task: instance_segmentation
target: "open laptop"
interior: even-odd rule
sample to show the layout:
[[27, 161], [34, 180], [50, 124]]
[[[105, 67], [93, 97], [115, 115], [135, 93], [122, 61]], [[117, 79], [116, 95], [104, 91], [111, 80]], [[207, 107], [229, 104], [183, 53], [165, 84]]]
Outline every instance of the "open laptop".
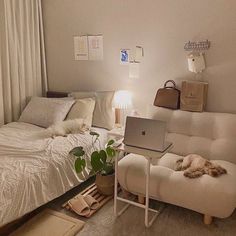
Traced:
[[127, 116], [126, 123], [124, 139], [123, 143], [128, 146], [136, 147], [160, 152], [164, 152], [171, 144], [171, 143], [165, 141], [166, 135], [166, 122], [158, 120], [147, 119], [143, 118], [131, 117]]

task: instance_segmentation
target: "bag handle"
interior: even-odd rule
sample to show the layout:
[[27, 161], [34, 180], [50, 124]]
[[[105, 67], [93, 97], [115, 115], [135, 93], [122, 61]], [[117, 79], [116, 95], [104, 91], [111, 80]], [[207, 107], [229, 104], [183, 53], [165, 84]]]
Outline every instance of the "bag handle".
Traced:
[[[177, 86], [176, 85], [176, 84], [174, 80], [167, 80], [164, 85], [164, 88], [175, 88], [175, 90]], [[168, 83], [172, 83], [173, 86], [167, 86]]]

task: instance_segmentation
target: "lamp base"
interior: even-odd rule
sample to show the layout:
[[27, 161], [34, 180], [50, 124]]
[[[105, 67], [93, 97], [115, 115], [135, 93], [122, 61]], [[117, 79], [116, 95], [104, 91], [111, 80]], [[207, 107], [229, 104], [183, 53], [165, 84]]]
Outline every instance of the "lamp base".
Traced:
[[121, 124], [121, 109], [117, 108], [115, 110], [115, 124]]

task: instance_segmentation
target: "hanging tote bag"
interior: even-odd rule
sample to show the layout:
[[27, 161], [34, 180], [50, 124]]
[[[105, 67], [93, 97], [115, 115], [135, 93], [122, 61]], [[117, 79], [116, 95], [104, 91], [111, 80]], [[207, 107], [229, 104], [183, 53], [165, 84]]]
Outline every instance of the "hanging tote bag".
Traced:
[[180, 101], [181, 99], [180, 109], [182, 110], [199, 112], [203, 112], [205, 109], [207, 100], [208, 84], [208, 83], [203, 82], [187, 81], [183, 81], [182, 83], [181, 96]]
[[[169, 81], [166, 81], [163, 88], [158, 89], [154, 102], [154, 105], [159, 107], [163, 107], [171, 109], [179, 109], [180, 105], [180, 90], [177, 89], [176, 83], [172, 80], [167, 80]], [[169, 83], [171, 83], [171, 86], [168, 86]]]

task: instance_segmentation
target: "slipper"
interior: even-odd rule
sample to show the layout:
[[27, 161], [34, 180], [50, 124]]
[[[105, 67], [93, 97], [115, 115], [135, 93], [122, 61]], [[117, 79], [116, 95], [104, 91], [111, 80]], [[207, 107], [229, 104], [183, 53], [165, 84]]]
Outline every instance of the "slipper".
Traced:
[[90, 210], [89, 206], [84, 199], [85, 198], [81, 195], [80, 195], [75, 198], [68, 201], [68, 204], [73, 211], [78, 214], [78, 215], [87, 217], [90, 213]]
[[95, 210], [99, 207], [99, 202], [94, 198], [90, 195], [86, 195], [85, 197], [84, 195], [84, 200], [88, 205], [90, 208], [90, 209]]

